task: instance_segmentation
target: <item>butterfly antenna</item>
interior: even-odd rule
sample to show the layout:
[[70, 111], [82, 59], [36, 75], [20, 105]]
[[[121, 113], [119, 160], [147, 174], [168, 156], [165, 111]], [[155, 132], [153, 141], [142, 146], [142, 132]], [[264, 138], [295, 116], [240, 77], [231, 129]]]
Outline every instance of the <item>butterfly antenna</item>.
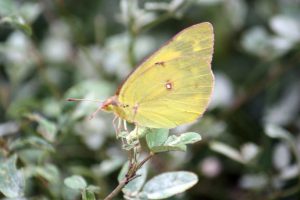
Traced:
[[91, 114], [88, 118], [89, 120], [93, 119], [96, 115], [101, 109], [102, 107], [103, 101], [99, 100], [88, 99], [74, 98], [68, 98], [67, 101], [75, 102], [76, 101], [87, 101], [101, 103], [101, 104], [97, 109], [96, 111]]
[[100, 103], [98, 102], [102, 103], [104, 101], [98, 100], [88, 99], [74, 98], [68, 98], [65, 100], [73, 102], [80, 101], [84, 101], [97, 102]]

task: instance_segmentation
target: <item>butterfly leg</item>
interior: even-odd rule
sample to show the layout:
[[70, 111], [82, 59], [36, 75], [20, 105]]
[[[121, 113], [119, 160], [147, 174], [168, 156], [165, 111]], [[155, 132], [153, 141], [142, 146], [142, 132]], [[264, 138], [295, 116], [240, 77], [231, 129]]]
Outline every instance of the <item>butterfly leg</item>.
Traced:
[[126, 120], [123, 120], [123, 127], [125, 132], [127, 132], [127, 135], [129, 133]]
[[92, 120], [96, 115], [102, 108], [100, 105], [96, 110], [97, 111], [94, 111], [91, 115], [90, 113], [89, 120]]
[[132, 161], [133, 163], [137, 163], [138, 162], [138, 158], [140, 153], [140, 149], [139, 136], [139, 128], [140, 128], [137, 123], [133, 123], [135, 124], [135, 128], [133, 134], [134, 132], [134, 143], [133, 141], [134, 147], [132, 149]]
[[119, 138], [121, 131], [121, 120], [116, 114], [115, 116], [112, 123], [113, 123], [113, 125], [117, 140]]
[[[130, 133], [127, 126], [127, 121], [125, 120], [123, 120], [123, 129], [126, 133], [126, 135], [127, 137]], [[127, 141], [126, 141], [127, 143], [129, 142]]]

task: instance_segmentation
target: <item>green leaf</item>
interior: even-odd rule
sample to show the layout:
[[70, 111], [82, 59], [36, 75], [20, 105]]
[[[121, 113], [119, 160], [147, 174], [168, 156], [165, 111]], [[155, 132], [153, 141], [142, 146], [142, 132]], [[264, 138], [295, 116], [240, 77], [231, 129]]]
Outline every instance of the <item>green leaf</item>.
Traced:
[[53, 146], [49, 143], [43, 139], [35, 136], [31, 136], [26, 138], [21, 138], [14, 141], [9, 145], [9, 149], [11, 150], [15, 150], [22, 149], [29, 147], [33, 147], [39, 149], [45, 150], [50, 152], [54, 152], [55, 150]]
[[146, 141], [149, 148], [150, 149], [154, 148], [153, 147], [162, 145], [167, 139], [169, 134], [169, 130], [167, 129], [149, 129], [147, 133], [146, 134]]
[[267, 124], [265, 127], [265, 131], [266, 135], [272, 138], [284, 139], [288, 141], [294, 141], [293, 137], [290, 133], [279, 126], [271, 124]]
[[12, 16], [3, 17], [0, 22], [2, 23], [6, 23], [10, 24], [16, 28], [21, 30], [27, 34], [27, 35], [31, 35], [32, 34], [32, 30], [30, 26], [25, 20], [22, 16], [18, 15], [10, 15]]
[[6, 160], [0, 162], [0, 190], [4, 195], [5, 196], [10, 198], [14, 198], [23, 196], [23, 189], [25, 185], [25, 183], [23, 175], [20, 170], [17, 170], [16, 165], [17, 157], [18, 156], [14, 155], [13, 156]]
[[161, 146], [159, 146], [153, 147], [152, 150], [151, 148], [152, 152], [156, 153], [170, 151], [186, 151], [186, 145], [165, 145]]
[[154, 177], [146, 183], [143, 189], [143, 193], [144, 191], [149, 199], [164, 199], [183, 192], [195, 185], [198, 181], [198, 178], [196, 174], [189, 172], [183, 171], [180, 171], [176, 172], [172, 172], [164, 173]]
[[245, 162], [244, 158], [243, 157], [239, 151], [233, 148], [232, 147], [220, 142], [214, 141], [209, 144], [209, 145], [211, 149], [228, 157], [234, 160], [244, 164]]
[[11, 0], [1, 0], [0, 3], [0, 15], [4, 16], [11, 15], [14, 11], [15, 13], [16, 7], [15, 1]]
[[122, 131], [119, 135], [118, 133], [117, 139], [122, 138], [122, 140], [124, 140], [127, 142], [123, 142], [122, 148], [127, 151], [131, 150], [132, 149], [138, 145], [140, 144], [140, 139], [144, 137], [144, 135], [148, 133], [149, 128], [144, 127], [140, 127], [136, 126], [131, 132]]
[[189, 132], [181, 134], [179, 136], [171, 137], [170, 136], [166, 142], [166, 144], [172, 145], [176, 144], [174, 145], [182, 145], [191, 144], [197, 142], [201, 140], [201, 136], [197, 133], [193, 132]]
[[[133, 196], [137, 195], [139, 191], [140, 191], [146, 180], [147, 174], [147, 166], [145, 163], [135, 174], [140, 176], [136, 178], [131, 181], [122, 189], [123, 193], [127, 195], [128, 196]], [[128, 170], [128, 162], [124, 164], [120, 172], [118, 177], [118, 181], [120, 182], [124, 179], [126, 174]]]
[[137, 126], [129, 133], [125, 131], [122, 132], [117, 136], [125, 138], [128, 141], [126, 142], [130, 142], [136, 140], [137, 140], [144, 137], [144, 136], [150, 132], [151, 132], [151, 129], [146, 127], [139, 127]]
[[[201, 136], [197, 133], [191, 132], [186, 132], [188, 133], [184, 133], [178, 136], [172, 135], [167, 138], [164, 143], [156, 146], [149, 147], [151, 151], [156, 153], [160, 152], [171, 151], [186, 151], [186, 144], [191, 144], [201, 140]], [[146, 136], [147, 138], [147, 135]]]
[[57, 184], [59, 182], [60, 178], [60, 176], [58, 168], [54, 165], [50, 164], [46, 164], [45, 166], [28, 166], [24, 168], [24, 173], [27, 179], [28, 178], [33, 177], [33, 176], [37, 177], [41, 177], [48, 181], [48, 182]]
[[100, 189], [100, 187], [94, 185], [90, 185], [85, 189], [88, 191], [95, 193], [99, 193]]
[[47, 157], [44, 150], [37, 149], [31, 148], [25, 148], [27, 149], [22, 149], [18, 150], [18, 155], [20, 159], [26, 165], [36, 165], [36, 163], [38, 163], [46, 159], [47, 159]]
[[124, 159], [122, 158], [116, 157], [116, 158], [105, 160], [104, 160], [98, 165], [93, 166], [92, 169], [93, 173], [97, 176], [100, 177], [104, 177], [113, 172], [119, 168], [121, 167], [124, 162]]
[[54, 142], [56, 137], [57, 132], [57, 128], [56, 124], [48, 120], [37, 114], [28, 114], [27, 116], [30, 120], [35, 121], [39, 124], [38, 125], [37, 131], [47, 140], [51, 142]]
[[76, 175], [72, 175], [74, 176], [69, 177], [64, 180], [64, 184], [68, 187], [72, 189], [78, 190], [82, 190], [86, 188], [87, 186], [87, 184], [84, 178], [80, 176]]
[[118, 181], [120, 182], [125, 178], [126, 174], [128, 171], [129, 166], [129, 162], [127, 161], [122, 167], [118, 175]]
[[30, 24], [34, 22], [40, 14], [41, 13], [43, 8], [42, 5], [39, 4], [39, 2], [23, 2], [21, 7], [19, 9], [19, 14], [25, 18], [27, 22], [31, 23]]
[[96, 200], [95, 194], [91, 191], [85, 189], [82, 193], [82, 200]]
[[295, 17], [294, 17], [287, 15], [280, 14], [272, 17], [270, 21], [270, 28], [276, 33], [283, 38], [286, 38], [287, 40], [291, 40], [295, 42], [295, 43], [300, 40], [300, 25], [298, 19]]

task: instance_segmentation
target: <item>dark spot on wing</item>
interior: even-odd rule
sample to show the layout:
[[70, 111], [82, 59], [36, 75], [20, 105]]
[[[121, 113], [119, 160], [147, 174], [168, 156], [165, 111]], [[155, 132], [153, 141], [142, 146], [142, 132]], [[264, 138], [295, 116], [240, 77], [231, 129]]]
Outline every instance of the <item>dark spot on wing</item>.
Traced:
[[156, 62], [155, 65], [165, 67], [165, 63], [162, 61], [160, 62]]

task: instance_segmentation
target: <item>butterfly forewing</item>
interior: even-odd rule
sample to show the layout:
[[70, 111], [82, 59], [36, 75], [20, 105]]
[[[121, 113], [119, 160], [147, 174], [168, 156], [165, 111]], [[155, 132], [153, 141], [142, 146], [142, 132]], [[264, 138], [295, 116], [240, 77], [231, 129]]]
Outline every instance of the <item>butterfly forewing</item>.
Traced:
[[213, 50], [213, 33], [212, 26], [208, 23], [201, 23], [193, 26], [182, 31], [137, 68], [126, 81], [119, 92], [119, 102], [130, 106], [122, 112], [126, 112], [122, 116], [128, 121], [136, 123], [140, 125], [155, 128], [171, 128], [184, 123], [192, 122], [204, 112], [206, 108], [210, 98], [213, 86], [213, 77], [210, 64]]

